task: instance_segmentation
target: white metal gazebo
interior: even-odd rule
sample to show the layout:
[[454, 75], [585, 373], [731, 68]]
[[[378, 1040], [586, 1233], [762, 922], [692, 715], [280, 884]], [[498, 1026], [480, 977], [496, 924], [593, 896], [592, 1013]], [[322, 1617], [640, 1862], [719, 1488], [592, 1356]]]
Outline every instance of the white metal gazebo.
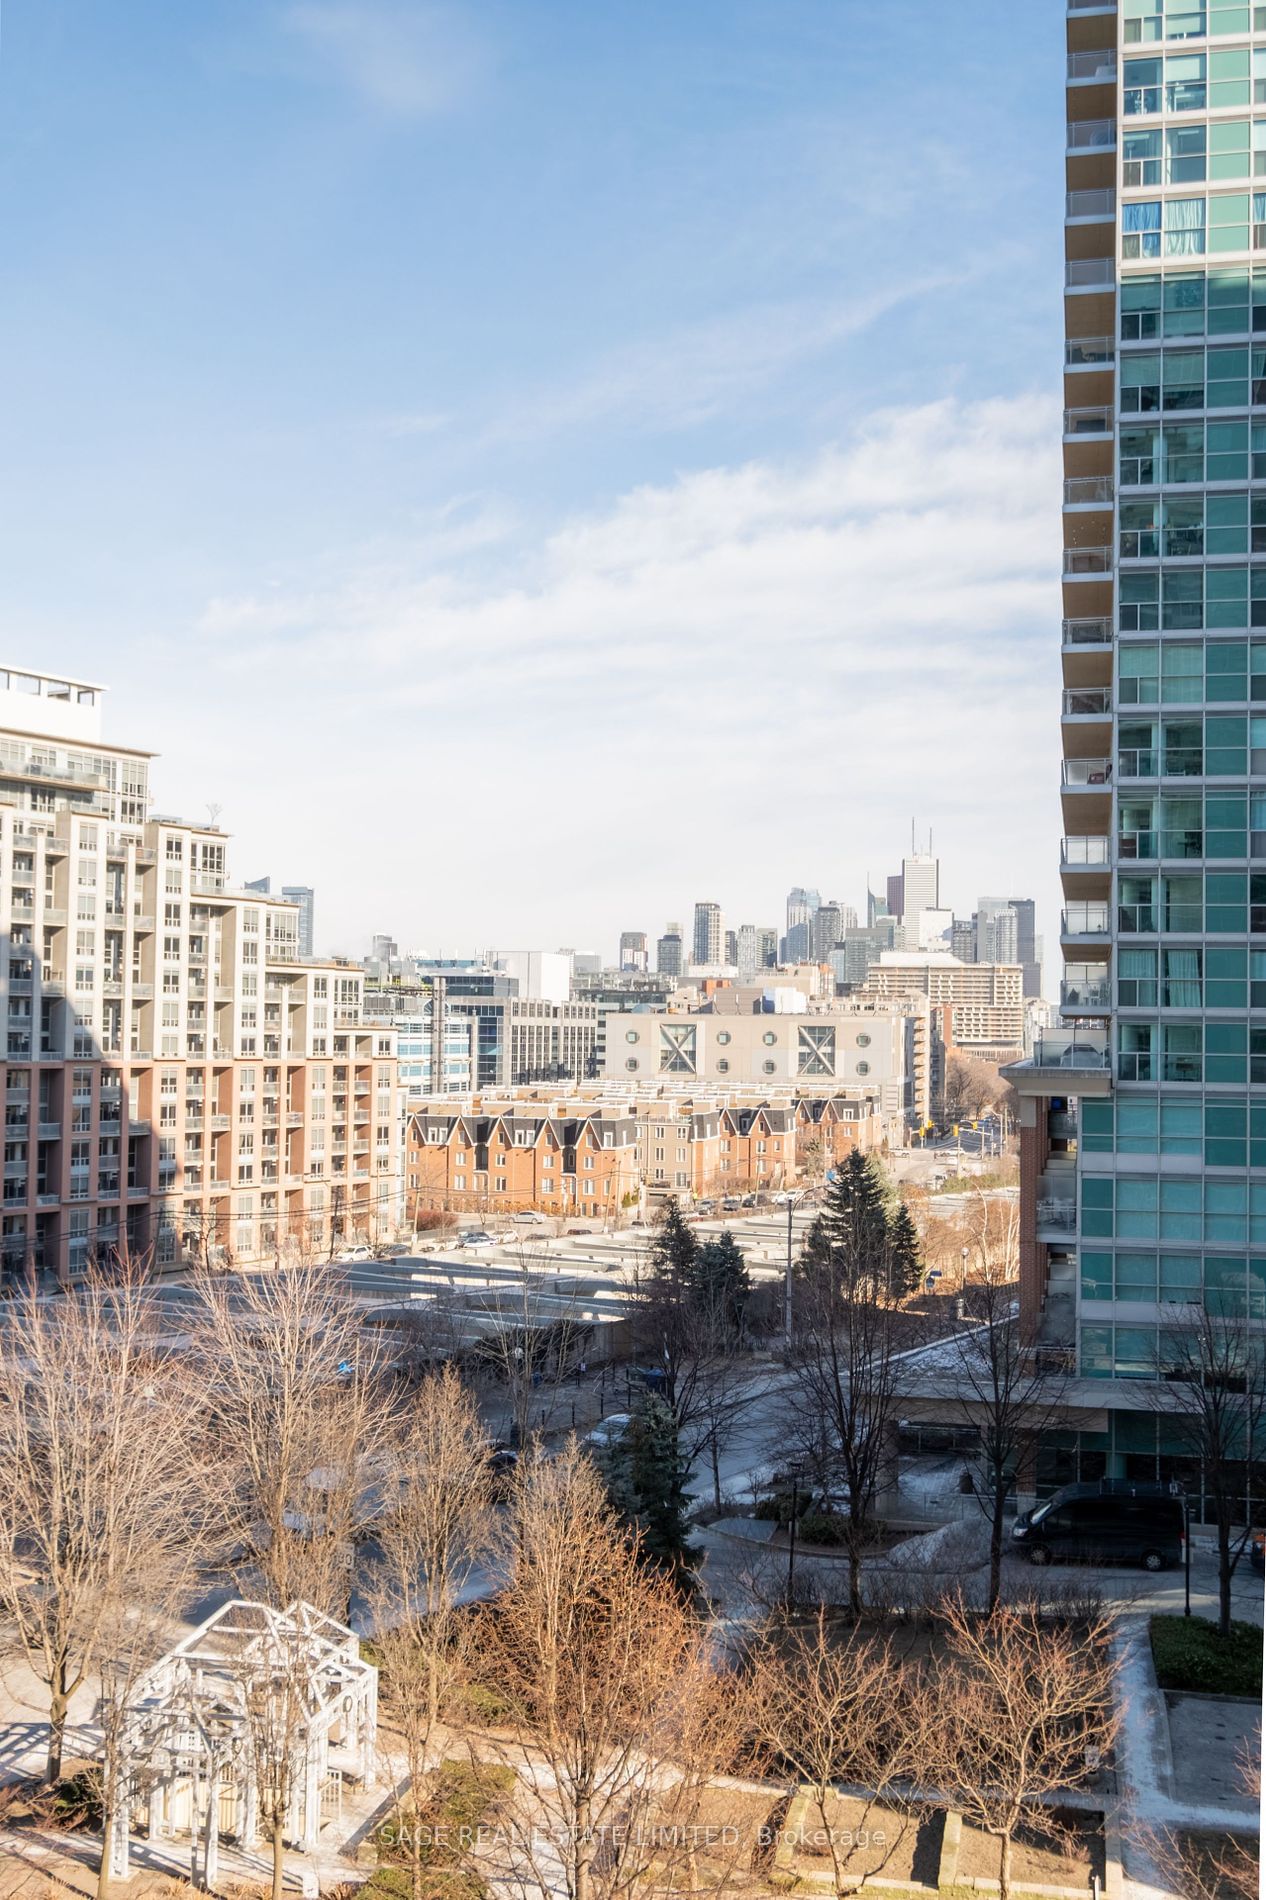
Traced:
[[126, 1712], [109, 1857], [112, 1876], [127, 1877], [130, 1832], [145, 1826], [151, 1839], [189, 1836], [195, 1871], [206, 1886], [214, 1885], [220, 1835], [230, 1835], [246, 1850], [258, 1843], [261, 1831], [261, 1789], [281, 1789], [286, 1808], [285, 1839], [309, 1853], [315, 1849], [323, 1821], [338, 1814], [344, 1777], [369, 1787], [374, 1781], [377, 1713], [377, 1669], [363, 1660], [353, 1631], [301, 1601], [281, 1611], [255, 1601], [227, 1602], [143, 1676]]

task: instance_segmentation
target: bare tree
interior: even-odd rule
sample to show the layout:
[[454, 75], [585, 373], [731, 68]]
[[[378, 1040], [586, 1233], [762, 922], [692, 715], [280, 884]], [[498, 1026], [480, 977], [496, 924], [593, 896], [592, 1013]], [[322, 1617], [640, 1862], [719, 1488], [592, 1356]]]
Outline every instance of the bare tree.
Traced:
[[653, 1859], [660, 1884], [671, 1890], [674, 1870], [691, 1854], [691, 1832], [712, 1777], [727, 1765], [738, 1740], [740, 1700], [734, 1683], [712, 1667], [706, 1633], [667, 1582], [649, 1573], [611, 1512], [598, 1473], [572, 1442], [556, 1460], [526, 1459], [517, 1475], [507, 1556], [514, 1575], [483, 1626], [482, 1668], [509, 1712], [503, 1730], [487, 1744], [518, 1770], [522, 1798], [512, 1809], [518, 1877], [546, 1897], [562, 1888], [571, 1900], [603, 1900], [629, 1890]]
[[898, 1401], [902, 1386], [897, 1353], [914, 1342], [908, 1319], [890, 1288], [882, 1254], [846, 1239], [836, 1242], [812, 1232], [799, 1268], [795, 1306], [796, 1329], [792, 1344], [787, 1441], [802, 1472], [829, 1494], [837, 1493], [843, 1506], [843, 1538], [849, 1577], [849, 1604], [855, 1617], [862, 1611], [861, 1564], [871, 1538], [876, 1497], [895, 1480]]
[[1063, 1375], [1040, 1370], [1021, 1322], [1018, 1282], [992, 1261], [983, 1267], [972, 1289], [972, 1304], [976, 1325], [958, 1335], [951, 1370], [935, 1382], [951, 1386], [950, 1409], [979, 1432], [977, 1500], [990, 1528], [988, 1607], [991, 1612], [1000, 1601], [1006, 1501], [1016, 1482], [1017, 1470], [1032, 1453], [1043, 1433], [1052, 1430], [1058, 1421], [1067, 1381]]
[[[868, 1836], [870, 1811], [878, 1803], [902, 1816], [903, 1826], [889, 1838], [882, 1870], [912, 1824], [912, 1807], [900, 1792], [901, 1784], [923, 1770], [916, 1721], [925, 1703], [907, 1693], [907, 1677], [888, 1643], [833, 1629], [821, 1605], [814, 1620], [805, 1623], [773, 1623], [755, 1652], [752, 1695], [753, 1725], [763, 1758], [773, 1772], [795, 1780], [811, 1797], [831, 1858], [837, 1896], [859, 1885], [853, 1865], [858, 1837]], [[860, 1787], [863, 1813], [850, 1838], [838, 1825], [834, 1810], [841, 1781]]]
[[946, 1653], [926, 1665], [922, 1692], [929, 1700], [925, 1732], [925, 1781], [940, 1788], [968, 1819], [999, 1841], [1000, 1900], [1011, 1900], [1014, 1839], [1022, 1822], [1040, 1815], [1051, 1826], [1045, 1803], [1091, 1782], [1119, 1727], [1109, 1618], [1047, 1620], [1036, 1606], [1002, 1606], [983, 1618], [960, 1599], [950, 1601], [942, 1614]]
[[510, 1438], [517, 1447], [526, 1447], [555, 1413], [565, 1384], [578, 1367], [592, 1333], [592, 1323], [585, 1318], [573, 1283], [553, 1275], [526, 1246], [521, 1247], [516, 1278], [511, 1286], [471, 1297], [472, 1310], [485, 1317], [485, 1326], [471, 1357], [498, 1395], [503, 1393], [509, 1409]]
[[328, 1613], [346, 1617], [355, 1547], [381, 1505], [381, 1481], [388, 1470], [394, 1422], [391, 1399], [381, 1376], [381, 1340], [362, 1331], [360, 1313], [329, 1268], [306, 1267], [232, 1281], [204, 1278], [198, 1283], [204, 1306], [196, 1337], [211, 1393], [218, 1448], [232, 1482], [232, 1513], [246, 1595], [254, 1594], [256, 1575], [268, 1600], [279, 1608], [301, 1599]]
[[413, 1900], [423, 1900], [424, 1868], [417, 1811], [434, 1731], [467, 1674], [467, 1625], [460, 1614], [461, 1594], [493, 1547], [486, 1440], [473, 1399], [451, 1367], [427, 1377], [417, 1392], [401, 1436], [398, 1470], [375, 1533], [380, 1562], [372, 1596], [374, 1638], [391, 1715], [402, 1742], [412, 1799], [411, 1816], [402, 1818], [410, 1845]]
[[70, 1703], [101, 1666], [107, 1633], [118, 1631], [121, 1606], [145, 1604], [188, 1539], [214, 1535], [214, 1488], [195, 1439], [195, 1399], [183, 1364], [159, 1351], [155, 1308], [138, 1274], [108, 1282], [91, 1273], [73, 1294], [16, 1301], [9, 1307], [0, 1339], [0, 1606], [24, 1659], [49, 1696], [48, 1781], [59, 1779]]
[[1263, 1489], [1263, 1462], [1266, 1457], [1266, 1368], [1258, 1328], [1226, 1300], [1228, 1311], [1213, 1310], [1216, 1296], [1208, 1294], [1204, 1302], [1182, 1309], [1180, 1318], [1162, 1329], [1159, 1340], [1159, 1383], [1150, 1396], [1164, 1428], [1199, 1466], [1206, 1501], [1212, 1508], [1218, 1550], [1219, 1630], [1224, 1637], [1231, 1633], [1233, 1577], [1247, 1547]]

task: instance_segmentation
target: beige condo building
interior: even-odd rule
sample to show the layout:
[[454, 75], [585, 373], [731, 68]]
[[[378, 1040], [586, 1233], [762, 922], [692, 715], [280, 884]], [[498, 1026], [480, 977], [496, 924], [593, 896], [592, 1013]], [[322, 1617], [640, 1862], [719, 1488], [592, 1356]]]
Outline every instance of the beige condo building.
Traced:
[[150, 753], [102, 742], [100, 687], [54, 675], [0, 668], [0, 1010], [4, 1017], [5, 1144], [0, 1264], [9, 1275], [42, 1271], [66, 1278], [96, 1261], [126, 1257], [231, 1264], [327, 1256], [352, 1237], [378, 1238], [395, 1230], [402, 1209], [394, 1031], [362, 1022], [362, 973], [355, 965], [300, 958], [298, 905], [230, 888], [224, 834], [214, 827], [149, 815]]

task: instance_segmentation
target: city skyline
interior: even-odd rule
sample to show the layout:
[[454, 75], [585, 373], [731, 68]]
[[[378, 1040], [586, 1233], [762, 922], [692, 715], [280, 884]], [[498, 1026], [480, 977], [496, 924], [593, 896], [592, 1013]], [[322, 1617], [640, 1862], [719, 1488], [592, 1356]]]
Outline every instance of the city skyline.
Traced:
[[[79, 0], [5, 18], [0, 186], [11, 285], [0, 314], [10, 423], [4, 523], [7, 661], [107, 682], [106, 727], [117, 743], [160, 741], [164, 805], [196, 818], [215, 800], [244, 870], [272, 865], [319, 891], [322, 946], [363, 949], [364, 917], [411, 940], [606, 940], [694, 904], [698, 835], [681, 810], [714, 813], [707, 879], [741, 922], [768, 912], [765, 863], [793, 860], [851, 904], [899, 849], [910, 810], [934, 816], [939, 850], [968, 893], [1030, 885], [1052, 934], [1058, 808], [1050, 788], [1059, 750], [1046, 711], [1058, 674], [1058, 309], [1047, 293], [1058, 243], [1059, 124], [1044, 76], [1059, 53], [1059, 11], [984, 2], [973, 19], [1008, 55], [981, 70], [950, 16], [914, 4], [650, 7], [619, 21], [552, 3], [522, 10], [228, 1], [196, 17], [143, 1], [108, 24]], [[577, 789], [567, 840], [490, 862], [509, 786], [543, 794], [561, 773]], [[895, 118], [915, 110], [921, 129], [885, 162], [883, 193], [856, 188]], [[415, 821], [439, 785], [461, 790], [462, 827]], [[941, 128], [967, 85], [980, 137], [964, 143]]]

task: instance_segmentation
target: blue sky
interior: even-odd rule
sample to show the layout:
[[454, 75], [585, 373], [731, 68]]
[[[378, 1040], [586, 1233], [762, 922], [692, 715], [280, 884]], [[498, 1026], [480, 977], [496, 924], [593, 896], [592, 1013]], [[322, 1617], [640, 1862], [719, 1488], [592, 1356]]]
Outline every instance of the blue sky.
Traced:
[[699, 897], [717, 898], [733, 922], [776, 920], [787, 885], [804, 881], [854, 903], [900, 852], [912, 813], [936, 825], [954, 902], [1008, 887], [1053, 902], [1056, 854], [1059, 262], [1062, 9], [1052, 0], [982, 0], [969, 15], [922, 0], [649, 0], [600, 6], [551, 0], [209, 0], [199, 6], [8, 0], [0, 52], [0, 335], [5, 425], [0, 487], [6, 654], [105, 680], [111, 734], [159, 747], [158, 805], [196, 815], [220, 802], [239, 871], [317, 884], [322, 946], [355, 949], [380, 927], [421, 948], [560, 941], [610, 949], [621, 926], [656, 930]]

